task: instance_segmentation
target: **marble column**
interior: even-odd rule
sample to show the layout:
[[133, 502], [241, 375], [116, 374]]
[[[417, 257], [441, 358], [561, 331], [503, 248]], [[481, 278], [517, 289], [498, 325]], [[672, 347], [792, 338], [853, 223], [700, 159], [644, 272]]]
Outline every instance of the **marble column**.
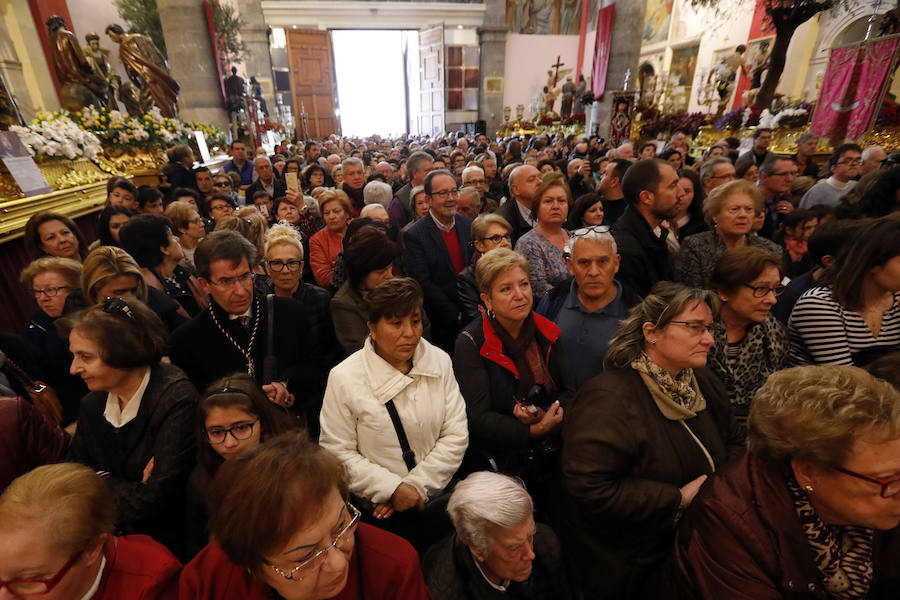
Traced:
[[[626, 73], [629, 69], [628, 90], [636, 89], [642, 38], [640, 34], [644, 27], [646, 2], [631, 1], [625, 2], [615, 2], [615, 12], [605, 91], [603, 99], [594, 103], [590, 112], [591, 122], [599, 125], [599, 136], [609, 139], [609, 123], [612, 113], [612, 92], [623, 90]], [[611, 0], [603, 0], [602, 6], [610, 5]]]
[[484, 83], [485, 77], [504, 77], [507, 26], [505, 20], [506, 0], [485, 0], [485, 13], [483, 26], [479, 28], [480, 52], [480, 64], [479, 119], [486, 121], [486, 132], [489, 137], [493, 137], [501, 125], [503, 116], [503, 94], [486, 94]]
[[167, 49], [169, 67], [172, 76], [180, 84], [179, 103], [179, 118], [188, 121], [193, 120], [206, 122], [227, 130], [228, 121], [219, 74], [217, 69], [203, 4], [194, 0], [156, 0]]
[[269, 39], [260, 0], [238, 0], [237, 5], [241, 20], [245, 23], [241, 30], [241, 38], [247, 48], [244, 63], [247, 81], [251, 77], [256, 77], [262, 85], [270, 116], [272, 116], [275, 105], [274, 86], [272, 64], [269, 49]]

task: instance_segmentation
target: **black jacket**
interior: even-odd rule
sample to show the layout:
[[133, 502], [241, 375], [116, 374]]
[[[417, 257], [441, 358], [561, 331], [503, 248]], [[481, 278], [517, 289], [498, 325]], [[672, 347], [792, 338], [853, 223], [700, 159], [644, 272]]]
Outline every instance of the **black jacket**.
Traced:
[[641, 214], [630, 204], [616, 223], [612, 231], [618, 247], [618, 252], [621, 258], [620, 267], [616, 278], [640, 296], [646, 297], [655, 283], [663, 280], [674, 281], [673, 263], [665, 238], [668, 232], [663, 227], [661, 237], [656, 237], [650, 226]]
[[460, 304], [462, 317], [461, 321], [464, 326], [468, 325], [480, 315], [479, 308], [481, 305], [480, 292], [475, 274], [475, 265], [473, 262], [457, 275], [456, 286]]
[[[253, 195], [259, 191], [266, 191], [260, 179], [256, 179], [245, 191], [245, 196], [248, 204], [252, 204]], [[276, 176], [273, 181], [273, 199], [275, 199], [286, 195], [286, 186], [283, 180]]]
[[512, 197], [508, 197], [506, 201], [493, 213], [502, 217], [508, 221], [512, 227], [511, 236], [511, 242], [513, 249], [520, 237], [531, 230], [532, 226], [523, 218], [518, 208], [516, 199]]

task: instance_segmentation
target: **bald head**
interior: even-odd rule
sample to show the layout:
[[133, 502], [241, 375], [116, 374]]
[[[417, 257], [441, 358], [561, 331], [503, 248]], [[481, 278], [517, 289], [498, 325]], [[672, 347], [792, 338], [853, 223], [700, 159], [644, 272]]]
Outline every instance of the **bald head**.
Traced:
[[541, 183], [541, 173], [537, 168], [531, 165], [522, 165], [514, 169], [511, 173], [509, 179], [509, 183], [511, 195], [521, 204], [529, 208], [535, 192]]
[[260, 180], [267, 185], [271, 184], [274, 178], [274, 170], [271, 162], [267, 156], [257, 156], [254, 160], [254, 170]]

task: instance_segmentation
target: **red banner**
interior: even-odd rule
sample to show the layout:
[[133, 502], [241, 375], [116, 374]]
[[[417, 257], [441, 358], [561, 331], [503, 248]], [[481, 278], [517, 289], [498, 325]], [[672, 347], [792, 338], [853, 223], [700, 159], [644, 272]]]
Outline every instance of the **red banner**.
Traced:
[[591, 83], [592, 92], [596, 98], [602, 98], [606, 88], [606, 82], [611, 46], [611, 41], [613, 28], [615, 3], [599, 10], [598, 15]]

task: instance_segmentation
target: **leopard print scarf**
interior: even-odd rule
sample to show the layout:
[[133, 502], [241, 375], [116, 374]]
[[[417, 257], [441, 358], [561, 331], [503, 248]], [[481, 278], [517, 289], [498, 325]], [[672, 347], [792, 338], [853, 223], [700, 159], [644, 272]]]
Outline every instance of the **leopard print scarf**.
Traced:
[[674, 377], [667, 371], [655, 363], [647, 354], [642, 352], [639, 358], [631, 363], [632, 368], [651, 377], [670, 398], [677, 404], [689, 410], [693, 410], [697, 400], [697, 392], [693, 384], [693, 370], [689, 368], [683, 369]]
[[872, 553], [873, 543], [873, 530], [854, 526], [828, 526], [822, 522], [809, 500], [808, 494], [802, 489], [793, 476], [789, 475], [787, 480], [796, 511], [818, 570], [823, 580], [825, 588], [831, 597], [840, 600], [852, 600], [866, 598], [873, 575]]

